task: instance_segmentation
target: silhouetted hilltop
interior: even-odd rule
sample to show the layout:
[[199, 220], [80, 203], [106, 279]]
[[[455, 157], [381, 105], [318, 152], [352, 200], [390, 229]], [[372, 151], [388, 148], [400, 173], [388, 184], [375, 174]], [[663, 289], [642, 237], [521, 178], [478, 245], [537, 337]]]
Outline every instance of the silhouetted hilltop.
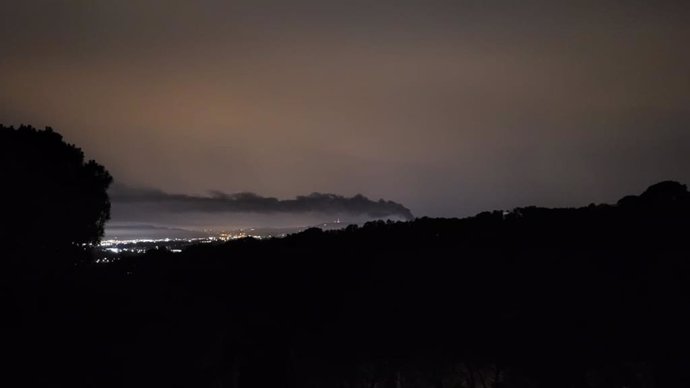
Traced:
[[619, 206], [635, 208], [639, 209], [644, 208], [654, 208], [658, 209], [663, 208], [678, 212], [678, 211], [685, 212], [690, 202], [690, 194], [687, 189], [687, 186], [674, 181], [664, 181], [651, 186], [638, 196], [627, 196], [618, 201]]
[[557, 209], [530, 207], [483, 213], [463, 219], [418, 219], [408, 222], [373, 222], [336, 231], [309, 230], [280, 239], [243, 239], [220, 245], [195, 245], [177, 254], [157, 249], [107, 265], [84, 265], [34, 284], [17, 283], [5, 297], [12, 319], [3, 323], [18, 354], [14, 371], [39, 369], [47, 373], [31, 376], [30, 382], [75, 386], [384, 387], [686, 387], [690, 381], [690, 330], [690, 250], [686, 236], [690, 226], [690, 197], [684, 184], [662, 181], [637, 196], [626, 197], [616, 204]]

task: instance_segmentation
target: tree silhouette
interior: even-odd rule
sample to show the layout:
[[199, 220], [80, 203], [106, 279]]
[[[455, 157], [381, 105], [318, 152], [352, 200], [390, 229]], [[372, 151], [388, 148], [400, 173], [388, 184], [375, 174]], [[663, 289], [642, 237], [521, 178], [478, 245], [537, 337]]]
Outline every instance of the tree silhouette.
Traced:
[[[11, 386], [19, 376], [26, 386], [112, 387], [133, 386], [199, 387], [440, 388], [513, 388], [536, 387], [607, 388], [690, 387], [690, 245], [686, 244], [690, 221], [690, 194], [684, 184], [666, 181], [615, 204], [553, 209], [532, 206], [506, 211], [490, 211], [462, 219], [419, 218], [408, 222], [372, 222], [339, 230], [311, 229], [281, 238], [259, 240], [248, 238], [213, 244], [199, 243], [177, 253], [161, 248], [141, 254], [125, 254], [108, 263], [94, 263], [41, 279], [28, 288], [14, 273], [0, 271], [0, 340], [11, 361], [10, 374], [0, 373], [0, 386]], [[45, 250], [26, 254], [33, 260], [55, 257]]]
[[8, 244], [19, 248], [32, 247], [43, 247], [60, 248], [98, 242], [103, 235], [105, 223], [110, 217], [110, 201], [106, 190], [112, 181], [112, 177], [104, 167], [92, 160], [85, 161], [82, 150], [64, 141], [62, 136], [48, 127], [44, 130], [38, 130], [30, 126], [21, 126], [17, 129], [0, 125], [0, 181], [3, 187], [0, 193], [0, 236]]

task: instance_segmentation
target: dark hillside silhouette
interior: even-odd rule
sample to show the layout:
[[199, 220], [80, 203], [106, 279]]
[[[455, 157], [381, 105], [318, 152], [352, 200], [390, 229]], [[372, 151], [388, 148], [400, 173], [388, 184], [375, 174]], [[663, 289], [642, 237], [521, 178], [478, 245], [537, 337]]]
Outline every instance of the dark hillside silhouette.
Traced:
[[[129, 295], [157, 295], [154, 300], [177, 300], [172, 304], [188, 312], [174, 314], [186, 324], [171, 326], [165, 320], [155, 321], [172, 331], [168, 340], [215, 331], [223, 355], [216, 359], [214, 382], [221, 386], [350, 387], [680, 387], [688, 384], [686, 351], [690, 346], [690, 265], [685, 235], [690, 223], [687, 191], [682, 184], [665, 182], [651, 187], [634, 202], [618, 205], [597, 205], [570, 209], [520, 208], [510, 212], [488, 212], [466, 219], [425, 219], [397, 223], [375, 222], [330, 233], [314, 229], [279, 240], [243, 240], [220, 246], [195, 246], [178, 255], [160, 251], [123, 261], [109, 268], [134, 278]], [[169, 378], [194, 380], [209, 375], [183, 367]], [[197, 321], [195, 317], [222, 314], [225, 324]], [[178, 351], [182, 366], [201, 362], [185, 351]], [[125, 370], [142, 361], [124, 361]], [[160, 314], [170, 314], [168, 308], [158, 307]], [[162, 371], [171, 355], [165, 361], [157, 360]]]
[[30, 126], [8, 127], [0, 126], [0, 180], [3, 188], [0, 192], [0, 235], [4, 243], [2, 249], [9, 249], [11, 244], [22, 249], [33, 247], [49, 247], [53, 250], [65, 247], [98, 242], [103, 234], [104, 225], [110, 214], [110, 204], [106, 190], [113, 179], [104, 167], [92, 160], [85, 160], [82, 150], [64, 141], [61, 135], [49, 128], [38, 130]]
[[[74, 258], [69, 250], [34, 248], [97, 242], [108, 213], [106, 189], [111, 180], [104, 168], [94, 162], [84, 163], [82, 153], [51, 130], [1, 128], [2, 139], [3, 229], [5, 268], [0, 279], [2, 386], [109, 387], [520, 388], [525, 387], [622, 388], [689, 387], [690, 383], [690, 253], [686, 231], [690, 230], [690, 196], [685, 185], [669, 181], [653, 185], [640, 195], [624, 197], [617, 204], [558, 209], [532, 207], [486, 212], [464, 219], [418, 219], [407, 222], [373, 222], [336, 231], [309, 230], [280, 239], [244, 239], [222, 244], [196, 244], [177, 254], [160, 248], [143, 254], [117, 257], [111, 264], [84, 263], [78, 266], [58, 267], [47, 276], [34, 277], [30, 271], [53, 261], [68, 262]], [[6, 265], [19, 257], [37, 264], [31, 269]]]

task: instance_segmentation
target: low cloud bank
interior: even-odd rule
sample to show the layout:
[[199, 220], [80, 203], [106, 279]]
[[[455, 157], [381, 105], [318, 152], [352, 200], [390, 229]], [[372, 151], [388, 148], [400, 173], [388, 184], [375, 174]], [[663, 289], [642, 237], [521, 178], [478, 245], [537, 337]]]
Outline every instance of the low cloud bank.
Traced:
[[144, 207], [161, 211], [177, 213], [187, 212], [206, 213], [250, 213], [263, 214], [278, 213], [301, 214], [307, 213], [342, 214], [375, 218], [400, 218], [408, 220], [415, 218], [410, 210], [401, 204], [391, 201], [381, 199], [375, 201], [359, 194], [352, 197], [346, 197], [334, 194], [315, 193], [290, 199], [281, 200], [273, 197], [264, 197], [254, 193], [243, 193], [229, 194], [215, 191], [206, 196], [196, 196], [181, 194], [173, 194], [153, 189], [144, 189], [121, 186], [115, 186], [110, 192], [110, 197], [115, 207], [119, 205]]

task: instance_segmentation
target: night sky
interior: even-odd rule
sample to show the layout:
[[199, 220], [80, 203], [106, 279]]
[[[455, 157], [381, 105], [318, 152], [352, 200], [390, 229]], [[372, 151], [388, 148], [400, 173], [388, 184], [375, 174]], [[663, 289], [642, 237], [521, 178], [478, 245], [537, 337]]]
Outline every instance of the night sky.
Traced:
[[418, 216], [468, 216], [484, 210], [530, 205], [573, 206], [615, 201], [624, 195], [638, 193], [651, 184], [668, 178], [690, 184], [690, 5], [683, 1], [431, 1], [415, 2], [403, 1], [52, 1], [0, 0], [0, 123], [51, 126], [111, 171], [118, 185], [198, 197], [214, 190], [226, 193], [250, 192], [283, 200], [316, 192], [396, 201]]

